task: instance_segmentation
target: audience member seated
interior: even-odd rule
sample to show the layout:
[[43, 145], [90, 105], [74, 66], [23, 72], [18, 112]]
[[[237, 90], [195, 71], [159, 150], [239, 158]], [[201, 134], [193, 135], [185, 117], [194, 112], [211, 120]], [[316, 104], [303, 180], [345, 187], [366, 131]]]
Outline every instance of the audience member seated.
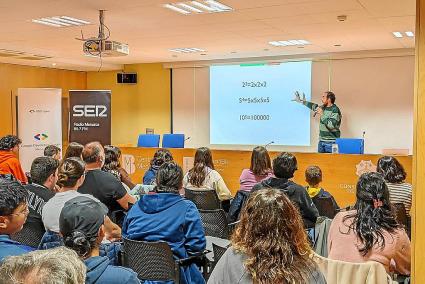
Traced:
[[299, 212], [285, 194], [276, 189], [264, 189], [252, 193], [246, 202], [246, 206], [242, 209], [241, 220], [231, 239], [231, 245], [220, 259], [208, 280], [208, 284], [217, 284], [238, 283], [242, 284], [255, 283], [309, 283], [314, 284], [325, 283], [327, 282], [312, 258], [313, 253], [308, 241]]
[[389, 197], [391, 203], [403, 203], [407, 214], [410, 215], [410, 211], [412, 202], [412, 185], [405, 182], [406, 177], [406, 173], [403, 167], [396, 158], [389, 156], [385, 156], [378, 159], [377, 171], [383, 175], [389, 191]]
[[19, 152], [19, 147], [22, 142], [17, 136], [12, 135], [8, 135], [0, 138], [0, 174], [12, 174], [15, 178], [23, 183], [27, 183], [28, 180], [24, 172], [21, 167], [21, 165], [17, 156]]
[[199, 190], [206, 189], [214, 189], [217, 193], [218, 197], [220, 201], [229, 200], [232, 198], [231, 192], [227, 187], [223, 179], [219, 173], [215, 170], [210, 149], [202, 147], [197, 149], [194, 160], [194, 165], [192, 169], [185, 175], [183, 183], [184, 188]]
[[168, 149], [158, 149], [155, 153], [153, 158], [150, 163], [150, 167], [145, 173], [143, 177], [143, 184], [146, 185], [151, 185], [155, 184], [156, 176], [156, 174], [160, 166], [164, 163], [173, 161], [173, 159], [172, 155]]
[[338, 213], [333, 220], [328, 235], [328, 257], [331, 259], [349, 262], [355, 262], [376, 261], [384, 265], [387, 272], [394, 271], [400, 274], [409, 275], [411, 262], [410, 255], [410, 241], [405, 231], [397, 222], [391, 211], [388, 190], [383, 177], [378, 173], [365, 173], [359, 179], [357, 184], [356, 195], [357, 200], [353, 210]]
[[[332, 195], [324, 189], [319, 186], [322, 181], [322, 172], [319, 166], [308, 166], [305, 172], [305, 179], [308, 184], [306, 188], [309, 195], [313, 202], [320, 212], [319, 206], [320, 198], [331, 198], [333, 206], [336, 211], [340, 209], [337, 203]], [[322, 213], [321, 216], [325, 216]]]
[[[134, 240], [138, 240], [151, 242], [160, 241], [166, 241], [170, 246], [176, 258], [180, 259], [188, 257], [190, 252], [194, 253], [204, 251], [206, 245], [206, 241], [199, 213], [195, 205], [190, 201], [185, 199], [179, 195], [179, 191], [182, 187], [183, 173], [181, 167], [171, 161], [163, 164], [157, 171], [156, 184], [155, 190], [158, 194], [149, 194], [141, 196], [141, 199], [131, 209], [128, 213], [123, 226], [123, 237]], [[180, 278], [182, 284], [205, 283], [202, 275], [194, 263], [190, 266], [181, 270]], [[152, 283], [148, 281], [144, 283]]]
[[0, 267], [0, 284], [16, 284], [20, 283], [37, 284], [79, 284], [84, 283], [86, 276], [86, 268], [83, 262], [78, 258], [77, 254], [73, 251], [64, 247], [60, 247], [50, 250], [40, 250], [17, 256], [7, 257]]
[[125, 169], [121, 167], [120, 161], [121, 155], [121, 150], [117, 147], [109, 145], [104, 146], [105, 154], [105, 163], [102, 168], [103, 171], [108, 172], [112, 174], [121, 182], [126, 186], [128, 187], [128, 190], [131, 190], [135, 185], [131, 180], [128, 173], [127, 173]]
[[63, 237], [65, 246], [76, 251], [80, 258], [85, 262], [87, 269], [86, 284], [93, 284], [97, 283], [102, 284], [127, 284], [140, 283], [135, 272], [127, 268], [114, 266], [110, 265], [108, 257], [103, 257], [99, 256], [100, 245], [105, 237], [105, 222], [107, 218], [108, 209], [105, 205], [85, 196], [80, 196], [66, 202], [61, 213], [59, 221], [60, 232]]
[[7, 256], [24, 254], [33, 249], [23, 245], [10, 239], [10, 235], [18, 232], [21, 230], [29, 212], [27, 201], [28, 197], [28, 191], [22, 186], [20, 182], [0, 178], [0, 263]]
[[54, 190], [58, 177], [58, 171], [59, 161], [49, 157], [38, 157], [32, 162], [30, 174], [32, 179], [32, 183], [25, 186], [29, 194], [28, 200], [29, 214], [24, 227], [28, 226], [31, 228], [39, 227], [39, 231], [44, 231], [44, 227], [42, 219], [42, 211], [45, 204], [47, 202], [55, 195]]
[[316, 220], [319, 215], [318, 211], [304, 187], [295, 183], [289, 179], [293, 178], [294, 174], [297, 169], [297, 160], [295, 156], [290, 153], [283, 152], [273, 160], [273, 172], [275, 176], [261, 182], [254, 186], [252, 191], [254, 191], [265, 188], [275, 188], [280, 190], [286, 194], [288, 198], [298, 206], [306, 228], [310, 228], [314, 227]]
[[109, 208], [109, 216], [111, 216], [112, 212], [120, 210], [128, 210], [130, 206], [136, 202], [136, 199], [128, 193], [120, 181], [119, 181], [111, 174], [101, 170], [105, 160], [105, 153], [102, 145], [98, 142], [92, 142], [85, 145], [83, 152], [83, 157], [86, 164], [86, 177], [83, 183], [78, 190], [78, 192], [92, 195], [98, 199]]
[[253, 149], [251, 157], [251, 164], [249, 169], [244, 169], [241, 174], [240, 179], [240, 190], [245, 190], [250, 191], [254, 185], [264, 180], [273, 176], [273, 172], [271, 166], [271, 161], [268, 152], [266, 148], [262, 146], [258, 146]]
[[45, 147], [44, 152], [44, 156], [53, 158], [54, 159], [59, 161], [60, 159], [61, 161], [61, 149], [58, 147], [54, 145], [49, 145]]
[[[78, 158], [67, 158], [60, 166], [58, 174], [58, 183], [61, 187], [61, 190], [44, 205], [42, 213], [42, 218], [45, 229], [54, 233], [59, 233], [59, 217], [63, 207], [66, 202], [76, 197], [85, 196], [95, 201], [100, 203], [100, 201], [91, 195], [87, 194], [82, 194], [76, 191], [84, 181], [85, 177], [85, 163]], [[120, 228], [107, 217], [105, 220], [105, 225], [108, 238], [112, 240], [119, 239], [121, 236]], [[46, 240], [41, 241], [46, 243]]]
[[79, 159], [83, 160], [82, 154], [84, 147], [83, 145], [77, 142], [70, 142], [67, 148], [64, 156], [63, 159], [64, 160], [68, 158], [74, 157], [81, 158]]

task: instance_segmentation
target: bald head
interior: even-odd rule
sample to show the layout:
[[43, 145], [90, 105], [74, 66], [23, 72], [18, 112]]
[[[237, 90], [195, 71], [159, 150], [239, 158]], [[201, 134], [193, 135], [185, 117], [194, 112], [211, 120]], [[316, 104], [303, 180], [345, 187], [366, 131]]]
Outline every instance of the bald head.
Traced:
[[93, 164], [91, 165], [98, 164], [97, 167], [102, 167], [105, 159], [105, 155], [104, 150], [102, 146], [99, 142], [91, 142], [87, 144], [84, 147], [82, 154], [83, 159], [86, 163], [87, 164]]

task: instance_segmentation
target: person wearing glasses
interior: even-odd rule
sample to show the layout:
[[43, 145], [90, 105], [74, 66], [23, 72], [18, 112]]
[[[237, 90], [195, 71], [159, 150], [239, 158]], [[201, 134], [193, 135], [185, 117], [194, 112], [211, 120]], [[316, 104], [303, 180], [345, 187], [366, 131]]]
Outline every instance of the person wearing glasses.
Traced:
[[23, 187], [21, 183], [17, 181], [0, 178], [0, 264], [4, 258], [8, 256], [25, 254], [33, 249], [10, 239], [10, 235], [17, 233], [21, 230], [27, 218], [29, 211], [27, 202], [28, 196], [28, 191]]

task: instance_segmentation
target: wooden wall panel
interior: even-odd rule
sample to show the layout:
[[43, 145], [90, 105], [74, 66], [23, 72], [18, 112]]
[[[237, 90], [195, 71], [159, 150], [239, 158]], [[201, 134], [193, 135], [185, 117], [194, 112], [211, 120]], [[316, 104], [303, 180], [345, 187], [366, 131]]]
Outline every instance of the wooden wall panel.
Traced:
[[[304, 174], [306, 168], [310, 165], [316, 165], [320, 166], [323, 172], [323, 180], [322, 187], [331, 192], [335, 197], [340, 206], [344, 206], [355, 203], [355, 187], [359, 174], [366, 170], [373, 170], [380, 155], [344, 155], [308, 153], [294, 153], [297, 158], [298, 164], [298, 170], [295, 175], [294, 180], [300, 184], [305, 185]], [[220, 173], [234, 195], [239, 188], [239, 178], [241, 173], [244, 168], [249, 168], [250, 164], [251, 151], [223, 150], [212, 150], [215, 167]], [[145, 172], [149, 167], [150, 161], [157, 149], [153, 148], [141, 148], [125, 147], [121, 148], [123, 155], [123, 165], [131, 174], [133, 182], [142, 183], [142, 178]], [[193, 157], [196, 149], [170, 149], [176, 162], [183, 166], [184, 157]], [[401, 156], [397, 157], [405, 168], [408, 174], [407, 181], [411, 183], [412, 177], [412, 156]], [[280, 152], [270, 152], [272, 160]]]

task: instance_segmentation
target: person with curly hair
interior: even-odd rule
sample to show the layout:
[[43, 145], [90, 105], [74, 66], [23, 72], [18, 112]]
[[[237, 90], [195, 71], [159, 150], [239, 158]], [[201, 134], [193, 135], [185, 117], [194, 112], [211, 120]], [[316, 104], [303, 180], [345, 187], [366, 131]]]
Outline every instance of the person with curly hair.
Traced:
[[231, 245], [220, 259], [212, 273], [207, 284], [236, 283], [242, 284], [249, 283], [263, 284], [278, 283], [312, 283], [321, 284], [327, 282], [312, 258], [313, 253], [308, 240], [299, 211], [283, 192], [277, 189], [262, 189], [251, 194], [242, 210], [240, 222], [231, 238]]
[[110, 145], [106, 145], [105, 147], [104, 145], [105, 157], [105, 162], [102, 168], [103, 171], [108, 172], [114, 175], [118, 180], [124, 184], [130, 189], [134, 188], [135, 184], [132, 181], [129, 175], [125, 169], [121, 167], [120, 159], [121, 157], [121, 151], [118, 147]]
[[13, 175], [15, 179], [19, 180], [23, 183], [28, 183], [28, 180], [22, 168], [18, 158], [19, 146], [22, 142], [17, 136], [11, 135], [6, 135], [0, 139], [0, 174], [7, 175]]
[[375, 261], [380, 263], [386, 268], [387, 272], [394, 271], [399, 274], [406, 275], [410, 275], [411, 257], [411, 246], [410, 241], [403, 227], [397, 221], [391, 210], [388, 188], [382, 175], [378, 173], [366, 173], [361, 175], [357, 183], [356, 202], [353, 210], [338, 213], [334, 218], [330, 227], [328, 237], [328, 258], [342, 261], [359, 263], [369, 261]]

